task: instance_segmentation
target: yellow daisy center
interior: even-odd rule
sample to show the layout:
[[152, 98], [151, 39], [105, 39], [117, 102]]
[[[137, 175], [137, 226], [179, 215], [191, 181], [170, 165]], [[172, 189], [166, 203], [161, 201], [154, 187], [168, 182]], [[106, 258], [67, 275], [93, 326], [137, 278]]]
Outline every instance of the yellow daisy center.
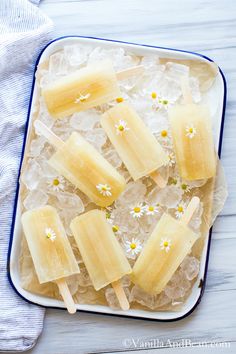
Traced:
[[136, 244], [135, 243], [131, 243], [130, 246], [131, 249], [135, 249], [136, 248]]
[[153, 206], [149, 206], [148, 210], [152, 212], [153, 210], [154, 212], [154, 207]]
[[189, 133], [193, 133], [193, 128], [191, 126], [189, 129]]
[[141, 210], [141, 208], [139, 207], [134, 207], [134, 209], [133, 209], [135, 213], [139, 213]]
[[107, 191], [107, 187], [106, 186], [102, 186], [101, 190], [102, 188], [102, 191]]
[[163, 137], [167, 137], [168, 136], [168, 132], [166, 130], [162, 130], [161, 133], [162, 138]]
[[156, 92], [152, 92], [151, 97], [153, 98], [151, 99], [156, 99], [157, 97], [157, 96]]
[[111, 215], [109, 212], [106, 212], [106, 218], [109, 219], [110, 219]]
[[124, 126], [123, 125], [119, 125], [118, 128], [119, 131], [124, 131]]
[[182, 206], [178, 206], [178, 212], [183, 212], [183, 207]]
[[60, 183], [58, 179], [54, 179], [53, 181], [53, 185], [56, 186], [58, 186]]
[[163, 245], [165, 246], [163, 247], [168, 247], [169, 244], [168, 241], [164, 241]]
[[119, 227], [117, 225], [113, 225], [112, 228], [113, 232], [118, 232], [119, 231]]
[[165, 105], [168, 104], [168, 100], [164, 100], [161, 102]]
[[51, 238], [51, 236], [52, 236], [50, 232], [49, 231], [46, 235], [47, 238]]
[[117, 97], [116, 100], [117, 103], [120, 103], [124, 101], [123, 97]]

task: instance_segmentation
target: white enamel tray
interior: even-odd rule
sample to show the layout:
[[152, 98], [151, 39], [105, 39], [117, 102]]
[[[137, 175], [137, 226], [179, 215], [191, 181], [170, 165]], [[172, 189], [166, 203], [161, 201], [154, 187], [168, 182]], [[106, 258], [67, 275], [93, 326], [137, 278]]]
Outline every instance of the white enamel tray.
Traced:
[[[211, 237], [211, 231], [206, 239], [201, 260], [200, 271], [192, 290], [191, 294], [181, 310], [176, 311], [162, 311], [156, 312], [144, 310], [131, 309], [127, 311], [119, 311], [111, 309], [107, 306], [78, 304], [76, 308], [80, 311], [85, 311], [123, 316], [156, 320], [161, 321], [171, 321], [180, 319], [185, 317], [193, 311], [199, 303], [203, 294], [206, 279]], [[59, 38], [48, 44], [41, 54], [37, 61], [35, 70], [37, 69], [37, 65], [46, 60], [51, 54], [60, 49], [65, 45], [78, 43], [79, 44], [89, 44], [94, 47], [98, 46], [106, 48], [117, 47], [121, 47], [138, 55], [156, 54], [161, 57], [172, 59], [186, 59], [203, 61], [204, 62], [212, 60], [204, 56], [194, 53], [173, 49], [122, 42], [108, 40], [96, 38], [91, 38], [75, 36]], [[19, 192], [19, 182], [18, 184], [14, 209], [8, 260], [8, 269], [9, 281], [17, 293], [24, 299], [29, 302], [50, 308], [58, 308], [65, 309], [64, 302], [34, 294], [23, 289], [20, 284], [19, 260], [21, 240], [21, 224], [20, 220], [21, 214], [21, 204]], [[214, 138], [220, 156], [223, 131], [226, 96], [226, 83], [221, 69], [212, 87], [204, 99], [208, 104], [211, 110], [213, 122]], [[34, 105], [36, 94], [35, 84], [33, 84], [29, 109], [27, 120], [25, 137], [22, 152], [22, 161], [24, 154], [24, 150], [28, 137], [28, 128], [31, 123], [31, 112]]]

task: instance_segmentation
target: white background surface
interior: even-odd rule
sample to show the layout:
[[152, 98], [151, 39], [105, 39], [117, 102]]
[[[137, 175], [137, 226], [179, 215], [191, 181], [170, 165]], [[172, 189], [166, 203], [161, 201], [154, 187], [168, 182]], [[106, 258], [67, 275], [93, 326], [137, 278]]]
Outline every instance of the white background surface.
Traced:
[[[171, 323], [161, 323], [150, 321], [129, 319], [82, 313], [70, 317], [65, 311], [47, 310], [44, 330], [35, 348], [28, 353], [33, 354], [65, 354], [126, 352], [130, 349], [135, 353], [152, 353], [164, 345], [169, 347], [180, 344], [182, 340], [189, 340], [197, 346], [191, 349], [191, 353], [236, 353], [236, 347], [236, 271], [236, 159], [236, 105], [235, 101], [236, 95], [235, 51], [236, 41], [236, 4], [234, 0], [125, 0], [42, 0], [40, 8], [52, 18], [55, 24], [54, 37], [73, 34], [89, 36], [94, 36], [182, 49], [196, 51], [209, 56], [217, 62], [225, 73], [228, 86], [228, 95], [222, 155], [222, 162], [226, 171], [230, 194], [225, 207], [215, 224], [214, 228], [206, 290], [202, 302], [192, 315], [182, 321]], [[231, 348], [204, 348], [198, 346], [204, 342], [231, 342]], [[168, 348], [160, 352], [170, 354], [189, 353], [190, 349]]]

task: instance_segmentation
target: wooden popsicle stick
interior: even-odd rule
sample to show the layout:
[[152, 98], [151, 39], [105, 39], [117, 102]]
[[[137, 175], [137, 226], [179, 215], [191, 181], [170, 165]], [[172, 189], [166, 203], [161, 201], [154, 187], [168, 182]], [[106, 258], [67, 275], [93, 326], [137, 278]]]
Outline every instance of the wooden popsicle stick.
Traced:
[[160, 189], [164, 188], [167, 184], [167, 180], [164, 179], [158, 171], [155, 171], [151, 173], [150, 176], [155, 182]]
[[117, 79], [119, 80], [123, 80], [135, 75], [137, 75], [143, 73], [144, 69], [143, 65], [137, 65], [139, 66], [130, 67], [132, 68], [125, 69], [116, 73]]
[[34, 126], [36, 130], [37, 128], [37, 132], [45, 137], [50, 143], [52, 145], [56, 148], [58, 149], [62, 147], [64, 144], [63, 140], [62, 140], [56, 135], [43, 123], [39, 120], [37, 120], [34, 122]]
[[67, 309], [70, 314], [74, 314], [76, 311], [76, 307], [74, 301], [67, 284], [65, 280], [66, 279], [59, 279], [55, 281], [59, 289], [59, 291], [62, 297]]
[[186, 104], [191, 104], [192, 102], [192, 96], [189, 85], [189, 78], [184, 76], [183, 78], [182, 76], [181, 83], [181, 87], [183, 95], [185, 105]]
[[127, 310], [130, 308], [130, 305], [127, 298], [123, 288], [120, 280], [118, 280], [116, 281], [111, 283], [113, 288], [115, 292], [122, 310], [126, 311]]
[[191, 200], [187, 207], [185, 212], [183, 216], [181, 218], [181, 222], [187, 225], [192, 217], [194, 213], [197, 209], [198, 208], [200, 203], [200, 199], [198, 197], [194, 196]]

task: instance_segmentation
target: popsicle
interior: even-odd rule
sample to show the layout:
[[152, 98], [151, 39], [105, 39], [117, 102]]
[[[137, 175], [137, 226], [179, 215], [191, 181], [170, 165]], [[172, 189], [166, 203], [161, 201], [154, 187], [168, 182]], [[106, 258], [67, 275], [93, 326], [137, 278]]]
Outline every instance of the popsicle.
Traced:
[[92, 210], [84, 214], [73, 219], [70, 226], [76, 241], [82, 257], [89, 274], [95, 290], [99, 290], [111, 283], [119, 301], [120, 305], [123, 310], [128, 310], [129, 304], [122, 286], [119, 280], [125, 275], [131, 273], [131, 268], [128, 261], [125, 256], [120, 245], [113, 232], [111, 225], [107, 222], [105, 212], [98, 210]]
[[185, 104], [178, 104], [169, 110], [169, 116], [177, 164], [180, 174], [183, 179], [190, 180], [207, 179], [216, 175], [216, 156], [214, 146], [210, 113], [208, 108], [206, 105], [196, 104], [192, 103], [192, 99], [188, 84], [187, 78], [182, 80], [182, 87]]
[[64, 228], [55, 208], [50, 205], [27, 211], [21, 217], [24, 232], [29, 248], [40, 284], [51, 282], [55, 282], [58, 286], [61, 295], [64, 301], [69, 313], [76, 313], [76, 308], [73, 299], [66, 282], [66, 278], [74, 274], [79, 273], [79, 268], [69, 242], [66, 235]]
[[95, 63], [91, 64], [77, 71], [67, 75], [48, 85], [42, 90], [42, 94], [49, 112], [54, 118], [62, 118], [77, 112], [79, 112], [102, 104], [121, 96], [117, 80], [121, 80], [132, 75], [139, 74], [143, 71], [143, 66], [136, 66], [117, 73], [114, 71], [112, 63], [109, 59]]
[[65, 142], [58, 137], [40, 121], [36, 120], [34, 124], [38, 133], [44, 135], [57, 150], [51, 157], [48, 162], [59, 174], [63, 176], [84, 193], [95, 203], [100, 206], [105, 207], [111, 205], [125, 188], [126, 184], [124, 179], [108, 161], [104, 159], [102, 155], [78, 133], [74, 132], [71, 135]]
[[111, 108], [102, 115], [101, 124], [120, 157], [126, 166], [130, 174], [135, 181], [142, 177], [149, 175], [152, 177], [161, 188], [165, 187], [166, 183], [158, 172], [157, 170], [162, 166], [168, 163], [168, 158], [161, 146], [135, 111], [128, 103], [120, 103], [119, 104]]
[[133, 268], [132, 281], [148, 293], [155, 294], [159, 294], [165, 287], [172, 276], [191, 249], [196, 240], [200, 237], [187, 226], [194, 212], [199, 206], [199, 197], [193, 197], [188, 206], [182, 218], [178, 221], [169, 215], [164, 213], [149, 238], [142, 252], [136, 262]]

